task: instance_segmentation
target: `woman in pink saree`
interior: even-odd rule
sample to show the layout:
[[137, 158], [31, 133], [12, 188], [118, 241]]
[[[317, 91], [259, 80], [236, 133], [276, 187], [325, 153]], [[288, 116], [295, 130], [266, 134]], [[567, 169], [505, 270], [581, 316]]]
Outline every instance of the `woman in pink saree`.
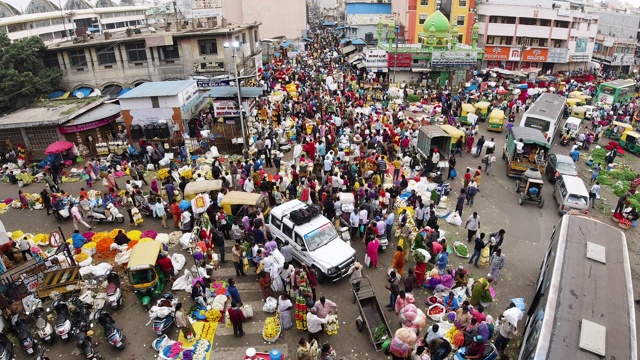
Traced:
[[367, 254], [371, 261], [369, 266], [377, 268], [378, 262], [378, 256], [379, 242], [377, 238], [373, 238], [375, 239], [371, 241], [367, 244]]

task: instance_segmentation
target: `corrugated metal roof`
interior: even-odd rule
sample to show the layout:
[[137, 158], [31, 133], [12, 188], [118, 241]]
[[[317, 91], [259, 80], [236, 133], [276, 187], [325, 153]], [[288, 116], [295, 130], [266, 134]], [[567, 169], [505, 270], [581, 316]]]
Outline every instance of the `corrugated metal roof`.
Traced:
[[[237, 97], [237, 88], [234, 86], [221, 86], [217, 87], [214, 87], [204, 96], [214, 98], [222, 98]], [[241, 87], [241, 96], [244, 98], [256, 98], [262, 95], [263, 91], [261, 87]]]
[[196, 80], [181, 80], [177, 81], [171, 81], [149, 82], [144, 83], [119, 96], [119, 99], [154, 97], [160, 97], [175, 96], [179, 94], [184, 90], [192, 85], [196, 84]]
[[346, 3], [346, 15], [359, 14], [392, 14], [392, 8], [390, 3]]

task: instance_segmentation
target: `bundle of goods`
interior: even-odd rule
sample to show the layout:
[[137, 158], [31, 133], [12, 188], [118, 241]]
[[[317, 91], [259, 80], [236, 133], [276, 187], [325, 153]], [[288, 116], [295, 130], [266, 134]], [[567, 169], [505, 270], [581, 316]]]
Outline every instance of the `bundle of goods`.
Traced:
[[273, 342], [277, 341], [281, 333], [281, 328], [278, 316], [278, 313], [276, 316], [268, 317], [265, 321], [262, 334], [265, 341], [269, 342]]
[[469, 258], [469, 252], [467, 247], [464, 243], [457, 241], [456, 240], [453, 244], [453, 250], [456, 255], [463, 258]]

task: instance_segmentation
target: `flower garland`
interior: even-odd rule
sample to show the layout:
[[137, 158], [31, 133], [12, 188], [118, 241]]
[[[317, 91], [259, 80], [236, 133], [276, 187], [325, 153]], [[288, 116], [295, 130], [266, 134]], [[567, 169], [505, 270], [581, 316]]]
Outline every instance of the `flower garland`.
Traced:
[[126, 233], [126, 234], [128, 238], [132, 241], [140, 241], [141, 239], [142, 232], [138, 230], [132, 230]]
[[[211, 339], [213, 336], [216, 330], [216, 325], [213, 324], [215, 323], [209, 322], [204, 324], [200, 335], [200, 339]], [[214, 311], [217, 311], [219, 315], [221, 313], [220, 312], [216, 310]], [[219, 319], [214, 321], [216, 322], [220, 320]]]
[[24, 145], [23, 144], [19, 144], [17, 145], [18, 151], [18, 160], [26, 161], [26, 149]]
[[204, 360], [206, 357], [207, 352], [210, 350], [211, 346], [210, 347], [210, 342], [206, 340], [200, 339], [201, 340], [197, 340], [195, 344], [194, 344], [192, 360]]
[[[216, 323], [220, 320], [222, 316], [221, 312], [215, 309], [210, 309], [212, 310], [208, 310], [205, 314], [205, 316], [208, 322], [211, 322]], [[207, 338], [209, 337], [204, 337]]]

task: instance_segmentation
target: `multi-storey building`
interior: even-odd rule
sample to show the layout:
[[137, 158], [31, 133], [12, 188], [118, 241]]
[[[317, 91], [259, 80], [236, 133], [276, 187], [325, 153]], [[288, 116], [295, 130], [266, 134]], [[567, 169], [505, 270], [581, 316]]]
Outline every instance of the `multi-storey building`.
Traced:
[[406, 27], [406, 32], [405, 36], [408, 43], [420, 43], [419, 34], [423, 32], [423, 28], [427, 18], [439, 10], [448, 20], [451, 24], [455, 24], [458, 32], [458, 43], [463, 44], [470, 45], [472, 41], [471, 36], [473, 26], [475, 22], [474, 12], [476, 7], [476, 0], [400, 0], [399, 2], [403, 7], [406, 2], [406, 9], [400, 11], [399, 15]]
[[359, 38], [370, 44], [376, 42], [376, 33], [378, 23], [382, 23], [393, 28], [396, 23], [395, 17], [392, 13], [392, 4], [388, 2], [372, 3], [364, 2], [354, 2], [346, 3], [345, 16], [345, 37], [355, 39]]
[[221, 0], [222, 5], [223, 17], [232, 23], [239, 24], [260, 23], [261, 34], [263, 38], [272, 38], [282, 36], [288, 39], [294, 39], [306, 36], [307, 25], [308, 21], [306, 0]]
[[640, 42], [640, 13], [631, 13], [627, 10], [619, 9], [609, 9], [607, 10], [596, 10], [599, 17], [598, 33], [594, 50], [593, 61], [599, 63], [606, 71], [610, 70], [628, 73], [636, 66], [640, 64], [637, 47]]
[[545, 71], [557, 71], [588, 68], [594, 48], [598, 27], [598, 15], [584, 12], [583, 8], [573, 6], [568, 2], [555, 2], [551, 0], [538, 0], [533, 3], [527, 0], [491, 0], [480, 2], [477, 10], [480, 36], [479, 43], [484, 47], [485, 53], [483, 67], [503, 67], [510, 70], [525, 69], [541, 69]]
[[110, 0], [100, 0], [93, 2], [82, 0], [69, 0], [61, 2], [55, 2], [47, 0], [32, 0], [25, 9], [18, 9], [4, 2], [0, 2], [0, 32], [6, 33], [11, 41], [38, 35], [45, 43], [53, 43], [76, 37], [88, 32], [99, 33], [106, 30], [113, 31], [124, 30], [128, 28], [134, 28], [145, 24], [145, 18], [148, 7], [135, 5], [131, 0], [121, 1], [119, 6]]

